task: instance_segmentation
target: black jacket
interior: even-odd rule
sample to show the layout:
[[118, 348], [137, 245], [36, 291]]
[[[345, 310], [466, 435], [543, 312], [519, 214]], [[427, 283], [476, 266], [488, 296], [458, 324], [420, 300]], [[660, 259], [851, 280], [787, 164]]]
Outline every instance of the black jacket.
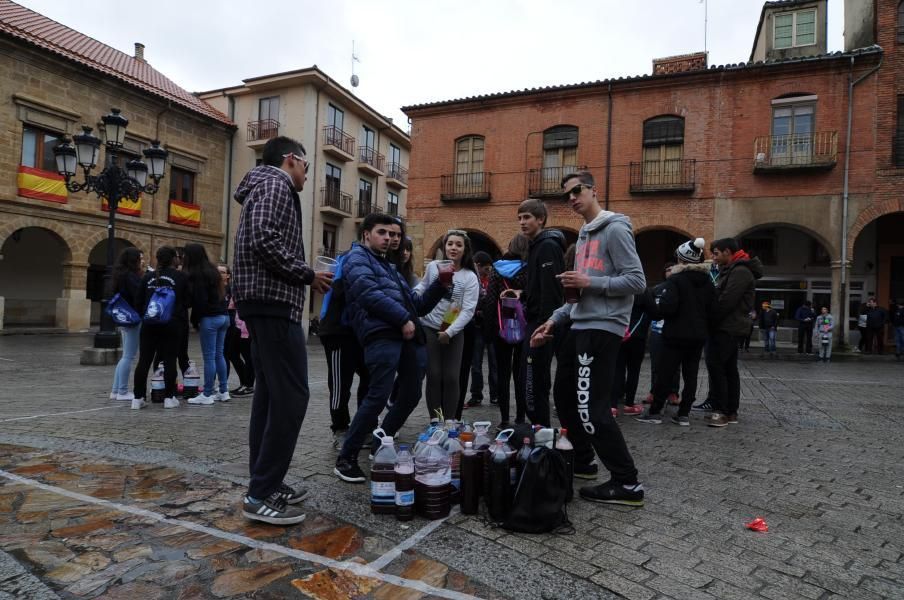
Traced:
[[763, 274], [762, 265], [758, 257], [751, 258], [744, 253], [739, 253], [735, 260], [720, 271], [717, 283], [717, 298], [713, 308], [713, 322], [716, 330], [738, 337], [746, 337], [750, 330], [750, 322], [749, 313], [754, 307], [756, 280], [761, 278]]
[[138, 306], [139, 290], [141, 286], [141, 276], [133, 272], [123, 272], [113, 281], [112, 293], [119, 293], [126, 302], [137, 311], [139, 310]]
[[635, 295], [629, 325], [629, 331], [633, 331], [628, 341], [645, 344], [651, 323], [655, 320], [659, 320], [659, 310], [656, 304], [653, 288], [647, 288], [644, 292]]
[[779, 313], [770, 307], [769, 309], [762, 310], [759, 316], [759, 325], [760, 329], [770, 329], [778, 327], [779, 317]]
[[867, 313], [867, 327], [877, 329], [883, 327], [887, 320], [887, 312], [882, 307], [877, 306], [871, 309], [868, 309]]
[[894, 327], [904, 327], [904, 305], [896, 305], [893, 310], [892, 319], [892, 323]]
[[190, 277], [189, 281], [192, 294], [191, 307], [191, 323], [196, 329], [199, 327], [201, 318], [211, 316], [224, 315], [228, 315], [228, 302], [224, 294], [222, 297], [219, 292], [219, 282], [214, 283], [205, 281], [199, 277]]
[[544, 230], [530, 242], [527, 269], [527, 285], [522, 299], [525, 303], [526, 311], [526, 318], [529, 323], [536, 324], [545, 322], [553, 312], [564, 304], [563, 288], [556, 276], [565, 271], [564, 252], [566, 247], [564, 235], [559, 230]]
[[710, 320], [715, 299], [716, 291], [709, 273], [709, 265], [705, 263], [697, 264], [679, 264], [672, 268], [670, 275], [656, 297], [659, 314], [665, 319], [662, 335], [665, 340], [682, 341], [705, 341], [708, 335]]
[[172, 320], [184, 323], [188, 323], [188, 310], [191, 305], [191, 293], [188, 280], [188, 276], [184, 273], [171, 267], [158, 271], [148, 271], [142, 279], [134, 308], [139, 314], [144, 315], [149, 300], [154, 289], [165, 286], [172, 287], [175, 292], [175, 305]]

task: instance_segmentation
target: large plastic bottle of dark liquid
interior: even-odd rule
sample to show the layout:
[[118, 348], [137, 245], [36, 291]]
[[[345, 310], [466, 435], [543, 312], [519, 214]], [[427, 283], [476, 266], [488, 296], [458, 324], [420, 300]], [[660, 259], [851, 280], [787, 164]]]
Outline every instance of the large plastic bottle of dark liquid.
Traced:
[[392, 436], [383, 436], [381, 445], [374, 455], [374, 460], [371, 470], [371, 508], [373, 514], [393, 514], [395, 510], [395, 465], [397, 458]]
[[573, 446], [567, 436], [567, 429], [562, 427], [559, 431], [559, 436], [555, 443], [555, 450], [560, 453], [564, 460], [566, 465], [566, 502], [572, 501], [573, 495], [574, 450]]
[[486, 488], [489, 470], [488, 470], [490, 450], [492, 443], [488, 430], [491, 425], [491, 422], [475, 422], [474, 425], [474, 448], [481, 459], [482, 469], [481, 482], [479, 492], [482, 496]]
[[453, 506], [460, 504], [460, 491], [461, 485], [460, 464], [463, 448], [458, 438], [460, 433], [454, 429], [448, 432], [448, 436], [443, 446], [446, 451], [450, 461], [451, 475], [450, 501]]
[[450, 498], [451, 478], [451, 471], [449, 457], [439, 444], [439, 431], [426, 443], [426, 448], [415, 457], [415, 492], [418, 497], [416, 504], [419, 514], [429, 519], [438, 519], [448, 516], [451, 508]]
[[401, 444], [394, 469], [395, 477], [395, 510], [397, 519], [401, 521], [408, 521], [413, 519], [415, 510], [415, 494], [414, 465], [413, 458], [406, 444]]
[[463, 514], [478, 514], [480, 492], [483, 475], [483, 460], [473, 447], [473, 442], [467, 441], [461, 459], [461, 510]]
[[488, 487], [485, 491], [485, 497], [489, 516], [492, 521], [499, 523], [506, 519], [510, 511], [512, 498], [511, 489], [511, 482], [510, 459], [504, 448], [503, 440], [497, 440], [495, 447], [490, 455], [490, 466]]

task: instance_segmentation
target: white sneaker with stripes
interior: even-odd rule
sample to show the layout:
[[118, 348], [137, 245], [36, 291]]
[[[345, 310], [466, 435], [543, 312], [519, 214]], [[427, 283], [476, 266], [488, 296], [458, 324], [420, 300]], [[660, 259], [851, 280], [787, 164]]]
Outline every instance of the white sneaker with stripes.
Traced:
[[306, 516], [300, 508], [288, 505], [277, 491], [264, 500], [255, 502], [247, 495], [243, 497], [243, 514], [245, 518], [277, 525], [290, 525], [302, 522]]

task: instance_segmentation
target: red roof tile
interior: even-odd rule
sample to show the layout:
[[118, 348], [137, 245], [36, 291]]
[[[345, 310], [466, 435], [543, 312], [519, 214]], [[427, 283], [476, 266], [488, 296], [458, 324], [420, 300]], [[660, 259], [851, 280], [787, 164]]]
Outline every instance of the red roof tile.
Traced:
[[219, 122], [232, 125], [232, 121], [225, 115], [191, 93], [177, 85], [147, 63], [126, 54], [29, 9], [8, 0], [0, 0], [0, 34], [5, 34], [84, 65], [133, 86], [166, 99]]

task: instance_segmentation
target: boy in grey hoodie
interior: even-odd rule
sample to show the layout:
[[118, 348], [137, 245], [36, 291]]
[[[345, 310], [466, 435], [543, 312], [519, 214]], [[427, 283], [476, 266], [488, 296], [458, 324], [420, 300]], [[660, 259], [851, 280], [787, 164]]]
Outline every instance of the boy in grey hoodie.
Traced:
[[535, 347], [544, 345], [555, 334], [563, 338], [557, 354], [557, 368], [554, 387], [554, 396], [559, 418], [568, 429], [575, 447], [575, 464], [593, 462], [593, 449], [611, 474], [611, 480], [601, 485], [584, 487], [580, 491], [581, 498], [592, 501], [633, 506], [643, 506], [644, 491], [637, 478], [637, 470], [618, 426], [611, 414], [607, 400], [612, 386], [619, 347], [629, 324], [634, 294], [644, 291], [646, 282], [636, 249], [629, 219], [623, 215], [601, 210], [592, 175], [587, 172], [568, 174], [563, 180], [563, 200], [585, 220], [577, 240], [575, 270], [563, 273], [559, 276], [564, 288], [577, 288], [581, 295], [576, 303], [567, 303], [555, 311], [549, 319], [534, 332], [530, 344]]

